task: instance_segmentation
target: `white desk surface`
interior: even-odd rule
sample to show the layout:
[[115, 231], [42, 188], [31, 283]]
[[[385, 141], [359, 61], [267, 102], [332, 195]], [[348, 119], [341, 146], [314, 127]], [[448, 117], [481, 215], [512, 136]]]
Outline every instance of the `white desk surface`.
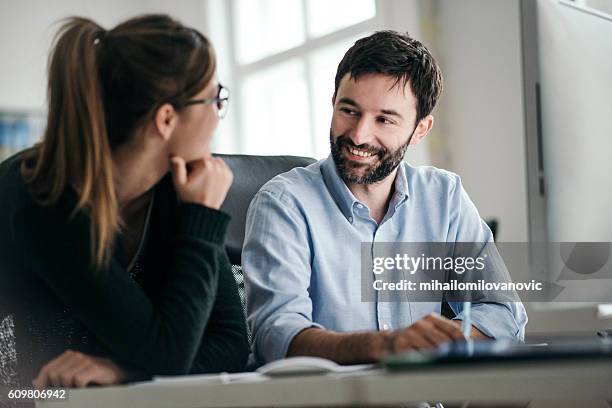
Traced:
[[452, 367], [435, 367], [408, 372], [388, 373], [381, 369], [341, 376], [323, 375], [284, 377], [256, 382], [236, 382], [224, 384], [200, 383], [196, 382], [167, 384], [145, 383], [124, 386], [92, 388], [81, 390], [70, 390], [68, 402], [39, 402], [36, 407], [63, 408], [73, 407], [94, 408], [120, 407], [139, 408], [174, 407], [181, 408], [230, 407], [286, 407], [378, 405], [423, 401], [439, 401], [456, 402], [460, 401], [517, 402], [552, 399], [558, 400], [569, 399], [612, 400], [612, 359], [601, 360], [523, 363], [508, 363], [497, 365], [468, 365]]

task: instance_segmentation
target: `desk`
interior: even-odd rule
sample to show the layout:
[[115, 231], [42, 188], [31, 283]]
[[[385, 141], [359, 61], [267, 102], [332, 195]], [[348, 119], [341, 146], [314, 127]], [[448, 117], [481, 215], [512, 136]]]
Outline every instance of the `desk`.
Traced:
[[180, 408], [231, 407], [278, 407], [343, 406], [395, 404], [412, 401], [456, 401], [519, 402], [550, 399], [561, 400], [569, 399], [612, 400], [612, 359], [599, 360], [595, 359], [582, 361], [511, 363], [496, 365], [469, 365], [450, 367], [434, 367], [413, 372], [388, 373], [381, 369], [339, 376], [325, 375], [286, 377], [266, 380], [259, 382], [243, 382], [223, 384], [180, 384], [165, 385], [150, 383], [69, 391], [69, 401], [64, 403], [52, 402], [37, 403], [37, 407], [60, 408], [78, 407], [87, 408], [127, 407], [136, 408], [176, 407]]

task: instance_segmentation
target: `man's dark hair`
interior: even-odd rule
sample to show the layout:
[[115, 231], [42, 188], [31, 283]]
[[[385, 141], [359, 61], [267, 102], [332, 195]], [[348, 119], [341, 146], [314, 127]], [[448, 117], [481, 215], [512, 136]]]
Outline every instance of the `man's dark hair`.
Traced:
[[352, 79], [357, 80], [362, 74], [379, 73], [395, 77], [394, 87], [401, 82], [402, 88], [409, 82], [417, 101], [417, 121], [424, 118], [432, 112], [442, 90], [442, 78], [441, 71], [435, 60], [429, 51], [424, 45], [407, 34], [389, 30], [375, 32], [370, 36], [360, 39], [347, 51], [338, 67], [335, 79], [335, 87], [334, 96], [337, 92], [342, 78], [348, 73]]

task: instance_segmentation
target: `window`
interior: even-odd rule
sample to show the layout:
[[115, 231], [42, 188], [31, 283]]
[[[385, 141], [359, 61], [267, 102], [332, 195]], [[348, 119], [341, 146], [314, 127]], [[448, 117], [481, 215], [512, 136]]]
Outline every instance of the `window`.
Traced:
[[[208, 6], [217, 6], [217, 17], [211, 18], [211, 38], [217, 47], [220, 61], [225, 57], [230, 61], [224, 72], [220, 66], [220, 79], [229, 83], [232, 91], [232, 100], [226, 123], [222, 124], [215, 141], [215, 150], [221, 152], [270, 155], [285, 154], [323, 158], [329, 153], [329, 131], [332, 109], [331, 100], [334, 88], [334, 78], [337, 66], [347, 49], [359, 38], [377, 29], [376, 0], [228, 0], [217, 3], [211, 0]], [[215, 35], [229, 39], [220, 45]]]
[[612, 0], [575, 0], [575, 3], [582, 6], [595, 10], [602, 12], [612, 17]]
[[612, 21], [612, 0], [560, 0], [561, 4], [574, 8], [586, 13]]

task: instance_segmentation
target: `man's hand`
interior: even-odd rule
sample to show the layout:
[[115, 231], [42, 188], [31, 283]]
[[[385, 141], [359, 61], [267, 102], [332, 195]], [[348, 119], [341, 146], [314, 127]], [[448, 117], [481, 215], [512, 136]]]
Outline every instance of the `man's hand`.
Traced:
[[[287, 357], [298, 356], [315, 356], [329, 359], [341, 364], [369, 363], [378, 361], [387, 354], [398, 353], [413, 350], [420, 350], [434, 348], [446, 342], [453, 341], [465, 341], [461, 328], [461, 320], [450, 320], [436, 313], [432, 313], [406, 328], [393, 331], [374, 331], [351, 333], [342, 333], [316, 328], [309, 328], [302, 331], [295, 336], [289, 346]], [[489, 338], [472, 326], [471, 336], [475, 339], [484, 339]]]
[[386, 337], [383, 350], [379, 350], [376, 357], [380, 358], [387, 353], [398, 353], [413, 350], [421, 350], [434, 348], [444, 343], [452, 341], [466, 341], [459, 325], [454, 322], [436, 313], [431, 313], [408, 327], [390, 332], [381, 332], [381, 335]]
[[104, 385], [118, 384], [125, 380], [126, 374], [121, 368], [108, 359], [92, 356], [71, 350], [67, 350], [62, 354], [43, 366], [37, 376], [32, 382], [33, 386], [39, 389], [47, 387], [72, 387], [81, 388], [91, 384]]

